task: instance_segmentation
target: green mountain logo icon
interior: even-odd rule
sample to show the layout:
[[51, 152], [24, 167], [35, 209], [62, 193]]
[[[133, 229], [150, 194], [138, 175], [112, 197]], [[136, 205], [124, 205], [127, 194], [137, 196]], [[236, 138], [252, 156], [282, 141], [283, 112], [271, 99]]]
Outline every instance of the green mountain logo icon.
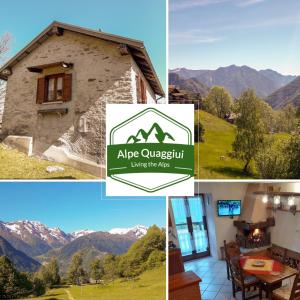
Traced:
[[144, 143], [154, 142], [155, 141], [159, 143], [164, 143], [166, 139], [171, 139], [169, 140], [175, 141], [175, 140], [172, 136], [172, 135], [167, 132], [164, 132], [161, 128], [157, 123], [153, 123], [153, 124], [149, 131], [147, 133], [144, 129], [139, 129], [136, 135], [131, 135], [127, 140], [127, 144]]

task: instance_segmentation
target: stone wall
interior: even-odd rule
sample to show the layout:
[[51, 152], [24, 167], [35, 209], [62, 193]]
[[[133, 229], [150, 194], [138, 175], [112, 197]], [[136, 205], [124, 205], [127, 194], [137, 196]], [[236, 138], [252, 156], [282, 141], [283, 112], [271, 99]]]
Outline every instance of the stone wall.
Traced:
[[5, 86], [6, 84], [0, 80], [0, 127], [1, 129], [2, 119], [2, 118], [4, 110], [5, 94]]
[[[5, 134], [10, 135], [24, 135], [33, 137], [33, 154], [42, 154], [52, 145], [59, 145], [80, 156], [94, 161], [100, 164], [105, 164], [105, 121], [106, 103], [135, 103], [133, 92], [132, 74], [135, 67], [131, 55], [121, 56], [117, 44], [85, 36], [81, 34], [65, 31], [63, 36], [52, 36], [12, 68], [13, 73], [9, 78], [7, 85], [7, 93], [2, 127]], [[70, 62], [74, 64], [73, 68], [67, 72], [72, 73], [72, 100], [64, 103], [42, 104], [36, 104], [37, 77], [64, 71], [56, 68], [48, 70], [42, 74], [28, 72], [27, 67], [52, 63], [60, 61]], [[41, 116], [36, 111], [48, 108], [68, 108], [68, 114], [61, 116], [52, 114]], [[153, 95], [151, 89], [147, 92]]]

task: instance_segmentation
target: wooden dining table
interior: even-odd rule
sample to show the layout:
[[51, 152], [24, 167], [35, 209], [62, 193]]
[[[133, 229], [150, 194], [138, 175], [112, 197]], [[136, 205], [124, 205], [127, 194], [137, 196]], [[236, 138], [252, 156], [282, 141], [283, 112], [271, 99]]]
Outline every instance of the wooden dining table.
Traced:
[[[282, 281], [291, 277], [292, 277], [297, 274], [297, 270], [292, 268], [277, 261], [273, 260], [273, 261], [277, 266], [276, 271], [275, 273], [272, 269], [270, 272], [264, 272], [252, 270], [245, 270], [247, 274], [248, 273], [252, 275], [254, 275], [263, 283], [268, 296], [268, 299], [272, 299], [272, 291], [282, 286]], [[272, 260], [272, 258], [268, 257], [264, 258], [260, 257], [255, 257], [254, 255], [250, 255], [251, 259], [264, 260], [264, 259], [268, 260]], [[241, 257], [241, 261], [245, 260], [248, 257]], [[242, 263], [242, 267], [246, 265]]]

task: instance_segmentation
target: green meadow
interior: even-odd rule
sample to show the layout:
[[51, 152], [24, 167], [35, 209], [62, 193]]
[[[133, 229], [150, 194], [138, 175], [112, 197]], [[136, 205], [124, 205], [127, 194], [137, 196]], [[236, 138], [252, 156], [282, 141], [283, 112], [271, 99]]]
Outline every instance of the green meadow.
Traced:
[[[200, 120], [203, 125], [205, 130], [204, 137], [204, 143], [195, 143], [195, 173], [197, 179], [257, 179], [258, 177], [254, 164], [251, 165], [251, 173], [247, 174], [243, 173], [243, 162], [229, 157], [229, 154], [232, 150], [232, 144], [235, 138], [236, 132], [236, 126], [225, 121], [206, 112], [198, 109], [195, 113], [195, 121]], [[279, 141], [287, 138], [289, 134], [275, 134], [274, 137]]]
[[[90, 179], [97, 178], [92, 175], [87, 173], [82, 172], [71, 167], [58, 163], [44, 160], [33, 157], [29, 157], [25, 154], [15, 149], [9, 148], [3, 144], [0, 143], [0, 163], [1, 167], [0, 174], [0, 179]], [[48, 173], [46, 171], [47, 166], [61, 166], [65, 169], [62, 172]]]
[[137, 279], [128, 281], [122, 280], [117, 280], [108, 284], [104, 284], [63, 287], [51, 289], [43, 296], [29, 299], [36, 300], [121, 300], [119, 299], [126, 300], [162, 300], [166, 299], [166, 270], [164, 266], [145, 272]]

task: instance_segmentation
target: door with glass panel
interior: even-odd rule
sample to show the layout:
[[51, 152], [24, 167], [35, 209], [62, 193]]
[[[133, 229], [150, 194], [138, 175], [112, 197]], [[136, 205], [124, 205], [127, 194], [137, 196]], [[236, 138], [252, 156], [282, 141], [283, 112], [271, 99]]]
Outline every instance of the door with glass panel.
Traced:
[[202, 195], [198, 195], [193, 197], [171, 197], [171, 201], [172, 207], [176, 228], [178, 239], [184, 261], [185, 260], [193, 259], [209, 255], [210, 253], [209, 249], [208, 232], [203, 197]]

